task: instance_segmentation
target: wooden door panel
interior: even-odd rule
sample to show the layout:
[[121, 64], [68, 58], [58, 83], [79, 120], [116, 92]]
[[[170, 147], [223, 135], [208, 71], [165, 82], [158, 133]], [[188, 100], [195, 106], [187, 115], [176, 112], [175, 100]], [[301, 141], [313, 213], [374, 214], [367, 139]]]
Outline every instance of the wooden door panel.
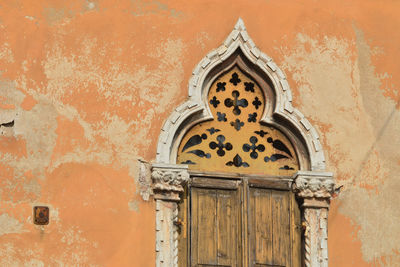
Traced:
[[251, 188], [249, 193], [248, 214], [249, 242], [248, 240], [249, 248], [249, 259], [253, 264], [260, 263], [269, 263], [273, 261], [272, 249], [273, 251], [272, 242], [272, 224], [271, 203], [271, 192], [267, 190], [255, 188]]
[[273, 259], [273, 264], [280, 266], [290, 266], [290, 259], [291, 255], [290, 250], [290, 232], [289, 209], [289, 192], [281, 191], [277, 191], [271, 190], [271, 203], [273, 220], [272, 225]]
[[230, 190], [217, 190], [217, 252], [218, 262], [219, 266], [237, 266], [239, 255], [238, 247], [239, 243], [238, 241], [239, 233], [239, 209], [240, 211], [238, 193], [239, 192]]
[[217, 264], [216, 237], [216, 209], [217, 207], [216, 190], [192, 188], [192, 215], [191, 213], [192, 221], [192, 229], [191, 233], [192, 241], [192, 265], [195, 266], [199, 264]]
[[248, 214], [248, 236], [249, 258], [249, 266], [290, 266], [291, 254], [290, 236], [289, 195], [290, 193], [286, 191], [280, 191], [261, 188], [255, 188], [249, 187]]
[[239, 238], [240, 199], [238, 190], [230, 190], [203, 188], [199, 188], [191, 187], [191, 216], [192, 220], [191, 229], [191, 260], [192, 266], [216, 266], [220, 267], [227, 266], [238, 266], [241, 252], [238, 250]]

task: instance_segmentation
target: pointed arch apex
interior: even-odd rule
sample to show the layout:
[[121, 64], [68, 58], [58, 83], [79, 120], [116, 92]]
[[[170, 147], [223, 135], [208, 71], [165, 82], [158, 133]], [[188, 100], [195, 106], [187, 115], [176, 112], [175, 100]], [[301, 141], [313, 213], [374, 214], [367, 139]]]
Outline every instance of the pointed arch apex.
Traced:
[[241, 30], [246, 30], [246, 28], [244, 22], [241, 17], [239, 17], [236, 23], [234, 28], [240, 31]]

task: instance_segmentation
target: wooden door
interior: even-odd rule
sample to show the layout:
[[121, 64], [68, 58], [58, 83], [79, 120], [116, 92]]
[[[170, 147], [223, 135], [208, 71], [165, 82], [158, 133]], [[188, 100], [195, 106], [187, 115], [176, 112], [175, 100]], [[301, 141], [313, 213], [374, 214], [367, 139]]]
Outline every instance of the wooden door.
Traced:
[[187, 242], [188, 248], [180, 251], [187, 251], [187, 256], [180, 257], [180, 266], [219, 267], [237, 266], [250, 267], [301, 267], [301, 252], [300, 211], [293, 193], [284, 187], [275, 185], [275, 188], [271, 188], [271, 183], [259, 180], [255, 183], [248, 179], [239, 179], [235, 180], [223, 179], [194, 178], [188, 191], [189, 200], [187, 229], [189, 233], [188, 240], [179, 239]]

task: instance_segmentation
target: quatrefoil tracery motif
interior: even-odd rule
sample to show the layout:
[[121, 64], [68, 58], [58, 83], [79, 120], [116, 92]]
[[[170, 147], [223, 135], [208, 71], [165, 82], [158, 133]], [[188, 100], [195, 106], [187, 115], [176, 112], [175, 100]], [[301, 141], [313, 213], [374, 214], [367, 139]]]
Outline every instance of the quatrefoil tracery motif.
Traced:
[[239, 99], [240, 94], [238, 91], [234, 90], [232, 93], [232, 95], [233, 99], [229, 98], [225, 99], [224, 103], [227, 108], [233, 107], [233, 114], [238, 115], [240, 115], [241, 112], [240, 107], [244, 108], [248, 106], [248, 102], [245, 98]]
[[[272, 127], [263, 125], [260, 121], [263, 115], [266, 100], [263, 92], [257, 82], [242, 72], [239, 66], [235, 66], [214, 80], [210, 88], [208, 98], [208, 104], [214, 119], [210, 121], [203, 122], [192, 127], [185, 135], [178, 150], [177, 162], [183, 164], [189, 164], [189, 168], [193, 169], [209, 171], [236, 172], [239, 167], [242, 173], [264, 173], [280, 175], [290, 175], [298, 170], [298, 161], [292, 145], [288, 139], [278, 130]], [[182, 150], [188, 141], [195, 146], [189, 150]]]

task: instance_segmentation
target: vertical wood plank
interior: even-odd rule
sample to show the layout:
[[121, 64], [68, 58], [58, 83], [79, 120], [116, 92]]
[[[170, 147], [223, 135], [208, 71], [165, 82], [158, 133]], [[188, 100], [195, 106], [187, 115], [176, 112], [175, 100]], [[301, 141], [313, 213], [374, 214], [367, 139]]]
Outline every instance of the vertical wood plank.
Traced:
[[271, 264], [273, 260], [273, 246], [272, 242], [273, 238], [272, 225], [271, 198], [271, 194], [270, 190], [255, 188], [249, 188], [249, 216], [248, 220], [249, 228], [249, 266], [264, 265]]
[[217, 224], [218, 222], [217, 235], [218, 245], [217, 249], [218, 265], [227, 266], [237, 266], [238, 260], [238, 250], [239, 236], [238, 221], [239, 213], [238, 192], [231, 190], [217, 190]]
[[178, 206], [178, 218], [181, 223], [182, 223], [179, 229], [178, 234], [179, 232], [178, 241], [178, 266], [181, 267], [186, 267], [188, 264], [188, 236], [187, 232], [188, 224], [188, 195], [187, 188], [186, 188], [183, 194], [180, 202]]
[[216, 256], [217, 248], [217, 238], [216, 234], [217, 230], [217, 218], [216, 214], [217, 204], [217, 194], [216, 190], [204, 189], [197, 189], [199, 193], [198, 213], [199, 223], [197, 227], [198, 242], [198, 246], [199, 264], [217, 264], [217, 254]]
[[288, 192], [278, 191], [273, 190], [271, 193], [271, 202], [273, 221], [272, 231], [273, 233], [273, 264], [283, 266], [290, 266], [290, 255], [291, 257], [290, 248], [290, 233], [289, 210], [289, 201]]
[[198, 201], [199, 199], [197, 191], [195, 188], [191, 188], [190, 191], [190, 216], [191, 220], [190, 224], [190, 245], [189, 252], [190, 262], [190, 266], [196, 266], [198, 259], [198, 249], [197, 245], [198, 241], [197, 231], [198, 223]]
[[255, 193], [256, 199], [255, 203], [256, 219], [256, 263], [268, 263], [272, 261], [272, 235], [273, 237], [272, 228], [272, 220], [273, 220], [271, 212], [271, 192], [267, 190], [260, 189], [256, 189]]
[[301, 267], [301, 213], [300, 208], [295, 198], [295, 194], [294, 193], [290, 193], [291, 205], [291, 209], [290, 213], [291, 217], [291, 238], [292, 254], [291, 261], [292, 261], [291, 265], [294, 267]]
[[192, 248], [193, 254], [192, 265], [196, 266], [199, 264], [217, 264], [216, 233], [217, 226], [216, 219], [217, 198], [216, 190], [208, 189], [192, 188], [193, 205], [192, 216], [192, 229], [191, 233], [192, 239]]
[[249, 235], [250, 231], [248, 221], [248, 219], [247, 219], [250, 215], [249, 206], [250, 194], [248, 188], [248, 180], [244, 179], [242, 183], [240, 198], [241, 208], [242, 213], [240, 225], [241, 227], [241, 234], [242, 240], [241, 244], [242, 258], [240, 263], [243, 264], [240, 266], [248, 266], [250, 250], [248, 245], [249, 243]]

